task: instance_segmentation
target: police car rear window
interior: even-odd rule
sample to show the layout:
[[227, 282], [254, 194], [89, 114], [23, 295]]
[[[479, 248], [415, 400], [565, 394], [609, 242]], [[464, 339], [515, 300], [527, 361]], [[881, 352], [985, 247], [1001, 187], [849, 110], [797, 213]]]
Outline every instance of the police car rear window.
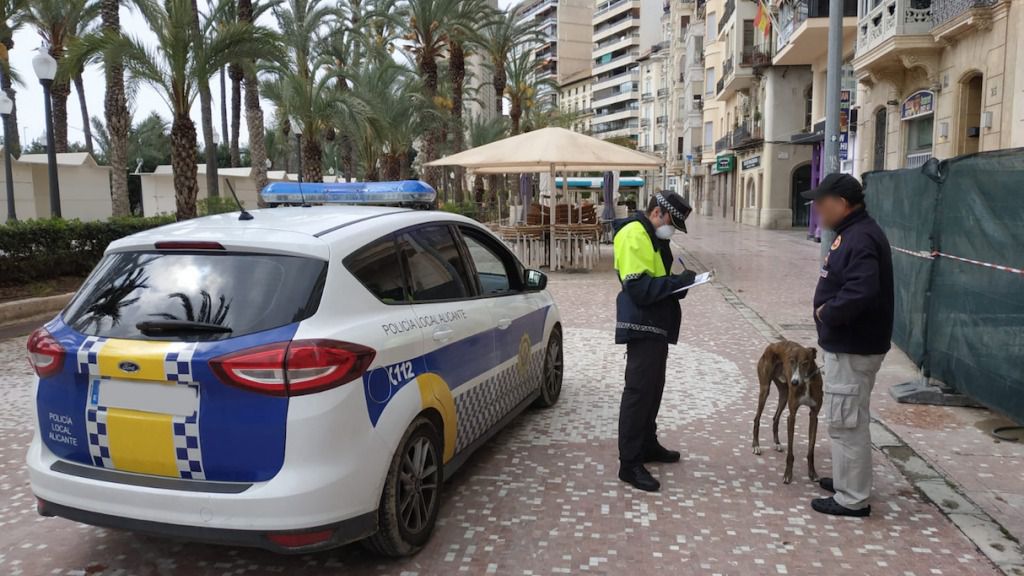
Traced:
[[[229, 338], [275, 328], [305, 319], [314, 314], [319, 303], [328, 263], [315, 259], [289, 256], [240, 253], [184, 253], [128, 252], [111, 254], [104, 257], [65, 311], [64, 320], [72, 328], [87, 335], [115, 338], [194, 341]], [[160, 331], [143, 330], [138, 325], [161, 323], [175, 325], [193, 323], [223, 327], [223, 330], [192, 331], [188, 330]]]

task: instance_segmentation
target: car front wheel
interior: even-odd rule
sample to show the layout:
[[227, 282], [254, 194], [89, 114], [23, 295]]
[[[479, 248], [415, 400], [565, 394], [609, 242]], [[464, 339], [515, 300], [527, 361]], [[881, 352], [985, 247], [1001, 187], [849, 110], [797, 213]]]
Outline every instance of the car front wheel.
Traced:
[[562, 389], [563, 369], [563, 354], [562, 337], [560, 329], [556, 327], [550, 335], [545, 355], [540, 394], [536, 401], [536, 405], [543, 408], [548, 408], [557, 403]]
[[429, 539], [439, 512], [442, 483], [442, 452], [440, 436], [434, 426], [427, 418], [419, 417], [408, 428], [392, 461], [385, 484], [378, 512], [378, 532], [366, 540], [366, 544], [379, 554], [396, 557], [407, 556], [416, 553]]

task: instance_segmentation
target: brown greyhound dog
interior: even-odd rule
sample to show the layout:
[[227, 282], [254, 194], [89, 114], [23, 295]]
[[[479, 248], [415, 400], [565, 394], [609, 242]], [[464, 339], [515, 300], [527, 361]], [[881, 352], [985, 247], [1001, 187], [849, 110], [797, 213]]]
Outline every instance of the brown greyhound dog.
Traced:
[[794, 458], [794, 430], [797, 411], [802, 404], [809, 407], [809, 442], [807, 455], [808, 475], [812, 482], [818, 479], [814, 464], [814, 454], [819, 410], [822, 406], [823, 386], [820, 370], [816, 363], [816, 349], [804, 347], [797, 343], [783, 339], [766, 347], [758, 363], [758, 373], [760, 388], [758, 403], [753, 429], [753, 454], [760, 455], [759, 435], [760, 421], [773, 381], [779, 392], [779, 403], [772, 420], [775, 449], [782, 452], [778, 431], [780, 418], [784, 405], [788, 407], [788, 448], [786, 466], [783, 482], [787, 484], [791, 483]]

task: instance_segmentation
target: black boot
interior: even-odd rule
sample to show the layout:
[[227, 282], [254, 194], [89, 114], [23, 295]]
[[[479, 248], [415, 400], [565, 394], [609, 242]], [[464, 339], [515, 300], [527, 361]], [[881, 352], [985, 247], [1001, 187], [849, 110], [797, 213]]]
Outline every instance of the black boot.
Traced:
[[640, 490], [650, 492], [657, 492], [660, 488], [660, 482], [651, 475], [643, 465], [631, 465], [633, 466], [620, 465], [620, 469], [618, 475], [619, 479], [631, 485]]
[[831, 497], [828, 498], [814, 499], [811, 503], [812, 508], [819, 513], [837, 516], [866, 517], [870, 515], [871, 511], [871, 507], [867, 506], [861, 509], [849, 509], [839, 504]]
[[681, 455], [679, 451], [669, 450], [656, 442], [653, 446], [645, 451], [644, 462], [671, 463], [675, 463], [680, 461]]
[[829, 492], [833, 493], [837, 492], [834, 487], [833, 479], [829, 477], [824, 477], [819, 480], [819, 484], [820, 488]]

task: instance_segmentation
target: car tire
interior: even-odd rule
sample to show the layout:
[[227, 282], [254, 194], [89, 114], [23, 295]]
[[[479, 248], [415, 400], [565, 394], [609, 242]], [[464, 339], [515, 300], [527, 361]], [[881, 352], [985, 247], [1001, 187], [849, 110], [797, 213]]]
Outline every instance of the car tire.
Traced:
[[409, 426], [392, 460], [385, 483], [378, 511], [378, 532], [364, 540], [364, 544], [378, 554], [394, 557], [408, 556], [417, 553], [429, 539], [439, 512], [443, 480], [443, 446], [438, 432], [429, 419], [420, 416]]
[[534, 405], [543, 408], [548, 408], [556, 405], [561, 393], [564, 367], [563, 358], [563, 351], [561, 330], [556, 326], [549, 337], [545, 355], [543, 370], [541, 380], [540, 393]]

